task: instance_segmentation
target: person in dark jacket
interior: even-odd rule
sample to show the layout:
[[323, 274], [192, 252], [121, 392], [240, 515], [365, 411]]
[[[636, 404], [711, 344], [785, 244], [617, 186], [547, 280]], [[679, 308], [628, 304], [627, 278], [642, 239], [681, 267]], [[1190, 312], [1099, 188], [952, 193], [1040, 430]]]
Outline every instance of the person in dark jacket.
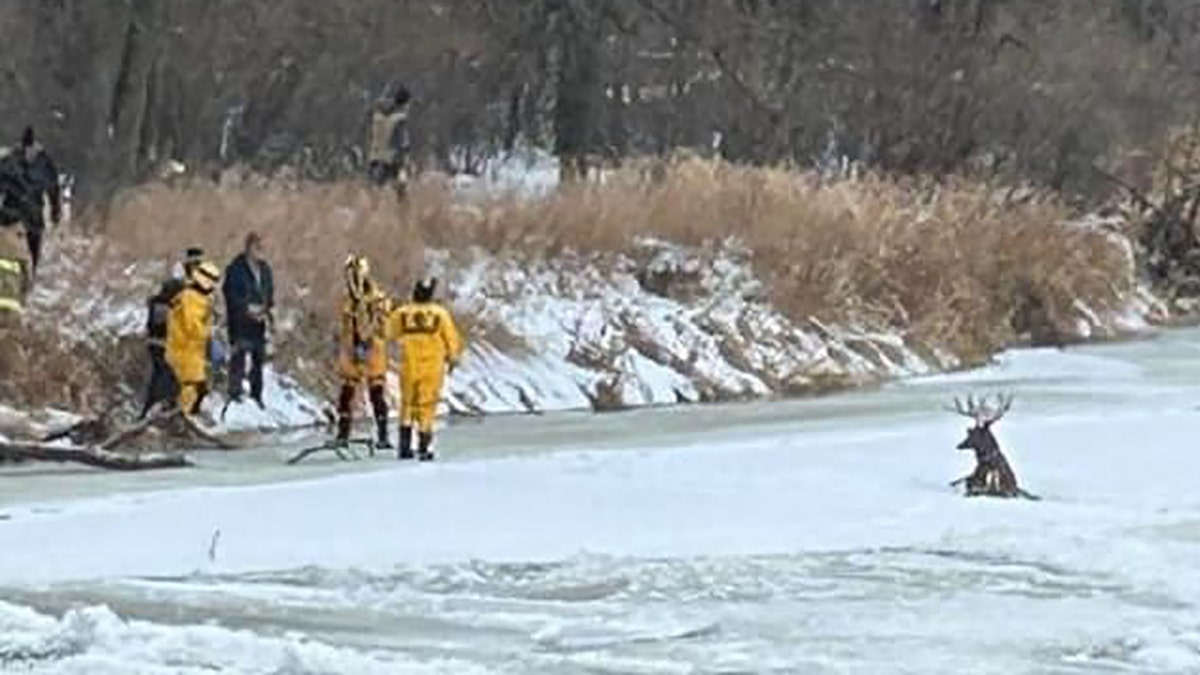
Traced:
[[148, 349], [151, 365], [151, 373], [147, 388], [144, 404], [139, 418], [145, 418], [156, 404], [172, 402], [176, 400], [178, 386], [172, 370], [166, 360], [165, 351], [167, 335], [167, 325], [172, 303], [190, 277], [194, 268], [205, 259], [203, 249], [193, 247], [187, 250], [181, 268], [170, 278], [164, 281], [156, 293], [148, 299], [146, 329]]
[[241, 402], [243, 392], [243, 381], [246, 377], [246, 359], [251, 361], [249, 374], [251, 397], [261, 408], [265, 408], [263, 401], [263, 369], [274, 302], [273, 274], [270, 266], [262, 257], [262, 238], [251, 232], [246, 238], [244, 251], [228, 265], [222, 290], [226, 304], [227, 323], [231, 354], [228, 395], [231, 402]]
[[23, 226], [33, 273], [40, 263], [43, 236], [46, 228], [44, 213], [45, 204], [49, 199], [51, 220], [56, 224], [60, 221], [62, 212], [59, 172], [53, 161], [37, 141], [32, 128], [26, 128], [18, 146], [0, 161], [0, 226], [11, 227], [19, 224]]

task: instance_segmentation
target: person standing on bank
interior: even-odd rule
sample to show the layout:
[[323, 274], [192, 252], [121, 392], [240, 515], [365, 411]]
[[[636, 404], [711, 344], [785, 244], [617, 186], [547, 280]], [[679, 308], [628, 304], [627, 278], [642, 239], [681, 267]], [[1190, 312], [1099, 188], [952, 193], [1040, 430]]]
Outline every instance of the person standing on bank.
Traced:
[[168, 321], [175, 298], [183, 291], [195, 270], [204, 260], [204, 251], [196, 246], [185, 251], [185, 257], [169, 279], [163, 282], [155, 294], [148, 299], [146, 333], [151, 372], [146, 391], [144, 403], [139, 419], [144, 419], [155, 405], [169, 404], [178, 397], [178, 387], [172, 369], [166, 358], [166, 348], [168, 333]]
[[45, 206], [49, 203], [51, 220], [56, 226], [62, 218], [62, 198], [59, 181], [60, 177], [58, 169], [36, 137], [32, 127], [27, 127], [21, 137], [19, 146], [0, 160], [0, 225], [10, 226], [15, 223], [22, 223], [27, 244], [31, 278], [40, 265], [43, 238], [46, 227], [44, 212]]
[[205, 261], [193, 267], [184, 287], [173, 299], [167, 321], [167, 334], [165, 346], [165, 359], [171, 368], [178, 391], [179, 409], [187, 416], [197, 415], [208, 390], [211, 372], [210, 363], [219, 362], [217, 341], [213, 339], [212, 296], [220, 279], [220, 270], [213, 263]]
[[[229, 369], [228, 395], [231, 402], [242, 402], [244, 381], [249, 376], [251, 397], [260, 407], [265, 409], [263, 398], [263, 370], [274, 304], [273, 274], [270, 266], [263, 258], [263, 242], [259, 235], [252, 232], [246, 237], [244, 250], [227, 267], [222, 289], [226, 304], [227, 324], [231, 354]], [[247, 358], [250, 362], [250, 371], [245, 370]]]
[[379, 187], [391, 186], [399, 198], [406, 196], [409, 174], [410, 140], [408, 126], [408, 110], [412, 95], [402, 83], [390, 84], [377, 102], [370, 116], [367, 143], [368, 177], [373, 184]]

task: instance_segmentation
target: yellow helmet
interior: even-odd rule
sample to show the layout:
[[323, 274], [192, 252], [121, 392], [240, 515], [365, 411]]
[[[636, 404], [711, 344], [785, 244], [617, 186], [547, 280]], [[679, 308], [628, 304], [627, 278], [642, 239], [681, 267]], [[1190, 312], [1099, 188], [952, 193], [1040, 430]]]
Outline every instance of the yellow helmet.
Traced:
[[208, 261], [204, 261], [195, 266], [192, 270], [190, 277], [190, 281], [198, 288], [206, 293], [211, 293], [214, 289], [221, 276], [220, 271], [214, 263]]
[[364, 257], [351, 254], [347, 259], [345, 266], [345, 276], [348, 294], [355, 299], [363, 299], [367, 294], [371, 285], [369, 278], [370, 274], [370, 266], [368, 260]]

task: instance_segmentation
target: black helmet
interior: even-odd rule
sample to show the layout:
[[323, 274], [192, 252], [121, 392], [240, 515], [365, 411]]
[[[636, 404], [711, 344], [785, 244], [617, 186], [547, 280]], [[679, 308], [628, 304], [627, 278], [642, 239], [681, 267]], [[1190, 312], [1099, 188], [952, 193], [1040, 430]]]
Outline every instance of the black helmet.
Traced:
[[413, 301], [418, 302], [428, 302], [432, 300], [437, 284], [437, 279], [432, 277], [428, 277], [417, 282], [414, 287], [413, 294]]
[[185, 252], [183, 263], [183, 267], [186, 277], [201, 263], [205, 261], [205, 255], [203, 249], [199, 247], [189, 247]]
[[388, 106], [393, 106], [397, 108], [402, 107], [409, 103], [411, 99], [411, 93], [407, 87], [400, 81], [394, 81], [387, 84], [384, 89], [380, 98], [381, 103]]
[[401, 107], [408, 104], [411, 100], [411, 93], [407, 87], [402, 84], [398, 84], [393, 98], [394, 102], [397, 107]]

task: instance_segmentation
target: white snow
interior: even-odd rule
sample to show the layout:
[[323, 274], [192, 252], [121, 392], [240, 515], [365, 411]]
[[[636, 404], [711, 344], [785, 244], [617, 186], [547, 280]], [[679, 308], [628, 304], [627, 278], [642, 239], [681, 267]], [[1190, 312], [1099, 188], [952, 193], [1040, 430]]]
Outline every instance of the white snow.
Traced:
[[[344, 610], [369, 625], [376, 611], [467, 625], [486, 662], [493, 636], [515, 634], [565, 664], [629, 672], [702, 672], [701, 664], [738, 671], [873, 672], [960, 670], [975, 672], [1195, 672], [1200, 666], [1200, 627], [1191, 608], [1200, 602], [1200, 506], [1195, 499], [1192, 442], [1200, 430], [1198, 335], [1184, 332], [1150, 343], [1008, 353], [983, 372], [921, 378], [871, 393], [808, 402], [713, 408], [597, 418], [629, 426], [628, 442], [619, 450], [590, 447], [585, 436], [558, 453], [383, 468], [372, 473], [255, 487], [190, 489], [7, 508], [0, 524], [0, 589], [122, 588], [147, 602], [202, 608], [267, 602], [302, 617]], [[0, 607], [0, 654], [52, 653], [53, 672], [170, 672], [172, 662], [252, 672], [557, 672], [574, 670], [481, 668], [477, 660], [443, 662], [392, 650], [357, 649], [304, 637], [185, 622], [177, 626], [125, 618], [99, 604], [52, 615], [29, 611], [17, 597]], [[945, 485], [971, 468], [967, 453], [953, 451], [966, 423], [937, 408], [952, 394], [1002, 388], [1015, 390], [1018, 404], [996, 429], [1025, 487], [1045, 498], [1040, 502], [962, 499]], [[685, 434], [672, 443], [639, 444], [640, 431], [681, 415], [703, 426], [725, 419], [700, 440]], [[260, 582], [241, 575], [296, 570], [294, 581]], [[521, 568], [550, 570], [523, 581]], [[775, 410], [777, 422], [754, 420]]]
[[[978, 551], [1037, 553], [1077, 565], [1084, 554], [1092, 567], [1168, 585], [1200, 582], [1200, 572], [1186, 572], [1178, 579], [1162, 578], [1166, 556], [1134, 560], [1108, 541], [1110, 534], [1189, 522], [1177, 516], [1159, 516], [1192, 490], [1190, 472], [1157, 470], [1175, 456], [1175, 437], [1195, 432], [1193, 412], [1139, 412], [1087, 420], [1030, 418], [1008, 425], [1002, 435], [1030, 488], [1051, 498], [1040, 504], [957, 500], [939, 487], [957, 468], [969, 470], [966, 456], [956, 461], [950, 452], [961, 428], [943, 415], [924, 423], [852, 432], [762, 435], [738, 444], [709, 444], [650, 452], [634, 447], [618, 452], [579, 451], [553, 456], [407, 468], [307, 483], [119, 497], [65, 504], [53, 515], [15, 507], [0, 528], [0, 578], [8, 583], [282, 569], [311, 565], [382, 570], [395, 563], [428, 564], [470, 560], [558, 560], [586, 551], [616, 556], [677, 557], [762, 554], [909, 546], [963, 547]], [[204, 556], [214, 531], [221, 530], [219, 563], [210, 566]], [[1161, 429], [1154, 444], [1144, 442], [1149, 425]], [[1061, 550], [1062, 541], [1074, 541], [1076, 551]], [[404, 518], [366, 516], [404, 512]], [[1181, 529], [1181, 545], [1192, 538]]]
[[385, 652], [368, 653], [330, 647], [322, 643], [289, 636], [265, 639], [250, 632], [209, 625], [171, 627], [121, 619], [106, 608], [84, 608], [69, 611], [62, 619], [56, 619], [0, 602], [0, 668], [7, 662], [53, 660], [47, 668], [22, 668], [22, 672], [92, 675], [99, 672], [129, 675], [186, 675], [218, 672], [263, 673], [340, 673], [402, 675], [409, 673], [457, 675], [488, 672], [470, 664], [451, 660], [417, 660]]
[[[504, 327], [524, 342], [524, 349], [509, 354], [502, 370], [494, 370], [496, 350], [484, 339], [451, 384], [455, 399], [486, 411], [506, 405], [510, 391], [524, 391], [528, 409], [545, 410], [586, 405], [601, 385], [616, 386], [622, 405], [643, 406], [709, 399], [761, 397], [789, 389], [817, 388], [819, 378], [856, 382], [924, 374], [955, 363], [927, 363], [893, 331], [852, 326], [826, 326], [813, 319], [797, 323], [757, 297], [761, 286], [750, 271], [746, 253], [731, 242], [709, 251], [691, 251], [656, 241], [644, 241], [639, 250], [645, 262], [623, 254], [589, 255], [567, 253], [552, 262], [498, 259], [476, 250], [450, 279], [459, 310]], [[681, 284], [678, 296], [658, 294], [639, 281], [639, 275], [656, 273]], [[547, 360], [553, 364], [552, 386], [544, 382]], [[568, 382], [585, 395], [569, 394]]]
[[508, 195], [523, 197], [533, 197], [548, 193], [559, 184], [559, 163], [557, 158], [544, 150], [523, 146], [508, 154], [493, 155], [484, 159], [478, 175], [458, 174], [450, 179], [454, 188], [465, 197]]
[[299, 387], [291, 378], [277, 373], [272, 366], [264, 367], [263, 386], [264, 408], [260, 409], [247, 394], [241, 403], [229, 403], [224, 393], [216, 392], [204, 406], [217, 423], [214, 428], [220, 431], [266, 431], [301, 427], [313, 424], [322, 419], [322, 411], [325, 405], [321, 399]]

